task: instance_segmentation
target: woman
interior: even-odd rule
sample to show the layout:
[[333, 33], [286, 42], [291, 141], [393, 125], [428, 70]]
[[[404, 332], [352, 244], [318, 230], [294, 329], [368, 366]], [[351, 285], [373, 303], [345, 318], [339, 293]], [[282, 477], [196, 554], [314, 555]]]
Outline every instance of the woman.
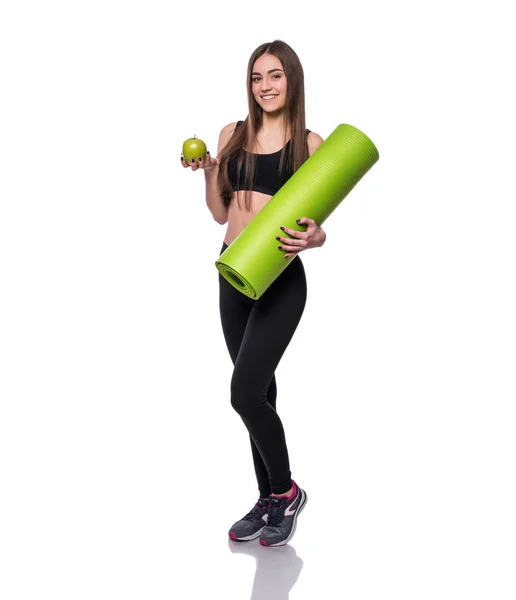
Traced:
[[[294, 534], [298, 515], [308, 500], [306, 494], [291, 477], [288, 454], [283, 426], [276, 410], [276, 384], [274, 372], [296, 329], [305, 307], [307, 291], [304, 267], [298, 254], [302, 251], [324, 245], [326, 234], [310, 217], [300, 215], [298, 230], [281, 227], [276, 240], [282, 243], [277, 247], [291, 263], [258, 300], [251, 299], [234, 288], [219, 274], [219, 305], [224, 336], [234, 367], [231, 383], [231, 403], [248, 429], [260, 497], [251, 511], [229, 529], [229, 535], [232, 540], [245, 541], [259, 537], [263, 546], [280, 546], [286, 544]], [[249, 114], [246, 120], [231, 123], [220, 131], [216, 160], [207, 152], [206, 159], [193, 159], [190, 166], [181, 155], [182, 165], [196, 170], [201, 167], [205, 171], [207, 205], [218, 223], [228, 225], [220, 254], [224, 251], [278, 190], [324, 140], [319, 135], [305, 128], [304, 77], [299, 58], [290, 46], [279, 39], [259, 46], [252, 54], [248, 63], [247, 83]]]

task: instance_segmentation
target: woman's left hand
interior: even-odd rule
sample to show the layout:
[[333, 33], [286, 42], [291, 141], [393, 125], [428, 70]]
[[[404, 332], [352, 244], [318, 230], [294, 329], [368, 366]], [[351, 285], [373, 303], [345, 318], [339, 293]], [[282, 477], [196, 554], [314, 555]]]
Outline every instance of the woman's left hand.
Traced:
[[326, 233], [318, 226], [314, 220], [308, 217], [303, 217], [298, 220], [298, 224], [306, 226], [307, 230], [303, 232], [284, 227], [282, 231], [293, 238], [278, 236], [279, 241], [284, 242], [278, 249], [286, 251], [285, 258], [296, 255], [303, 250], [322, 246], [326, 240]]

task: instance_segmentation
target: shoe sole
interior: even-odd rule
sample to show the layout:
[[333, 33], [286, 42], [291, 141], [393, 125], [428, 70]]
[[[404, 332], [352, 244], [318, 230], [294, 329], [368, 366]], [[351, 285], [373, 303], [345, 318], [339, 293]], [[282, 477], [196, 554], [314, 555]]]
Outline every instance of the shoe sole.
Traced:
[[260, 540], [260, 544], [264, 546], [271, 547], [276, 547], [284, 545], [288, 543], [292, 538], [295, 532], [297, 524], [297, 518], [304, 508], [307, 502], [307, 496], [306, 492], [302, 489], [300, 489], [302, 495], [299, 507], [295, 515], [292, 529], [289, 535], [285, 540], [278, 542], [274, 544], [269, 544], [264, 540]]

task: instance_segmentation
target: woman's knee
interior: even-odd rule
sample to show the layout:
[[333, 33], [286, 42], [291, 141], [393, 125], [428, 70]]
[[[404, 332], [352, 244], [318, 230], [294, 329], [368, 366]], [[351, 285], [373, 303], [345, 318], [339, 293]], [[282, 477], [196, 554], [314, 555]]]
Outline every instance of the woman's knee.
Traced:
[[235, 370], [232, 377], [230, 389], [231, 393], [231, 406], [239, 413], [245, 410], [245, 405], [247, 401], [247, 390], [243, 378], [237, 375]]
[[258, 408], [267, 402], [266, 392], [263, 394], [259, 393], [254, 387], [249, 385], [249, 381], [246, 378], [234, 373], [231, 382], [231, 406], [240, 414], [249, 413]]

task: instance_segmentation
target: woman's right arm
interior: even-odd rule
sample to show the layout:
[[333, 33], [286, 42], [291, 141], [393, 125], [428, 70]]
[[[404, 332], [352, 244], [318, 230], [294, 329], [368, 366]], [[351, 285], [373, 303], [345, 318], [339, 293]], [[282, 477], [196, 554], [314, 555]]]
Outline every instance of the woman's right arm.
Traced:
[[[222, 225], [228, 222], [228, 208], [224, 206], [223, 200], [219, 194], [218, 183], [219, 164], [217, 159], [214, 167], [205, 169], [206, 193], [206, 203], [216, 222]], [[237, 122], [233, 122], [224, 127], [219, 134], [217, 153], [218, 158], [222, 150], [233, 135]]]

